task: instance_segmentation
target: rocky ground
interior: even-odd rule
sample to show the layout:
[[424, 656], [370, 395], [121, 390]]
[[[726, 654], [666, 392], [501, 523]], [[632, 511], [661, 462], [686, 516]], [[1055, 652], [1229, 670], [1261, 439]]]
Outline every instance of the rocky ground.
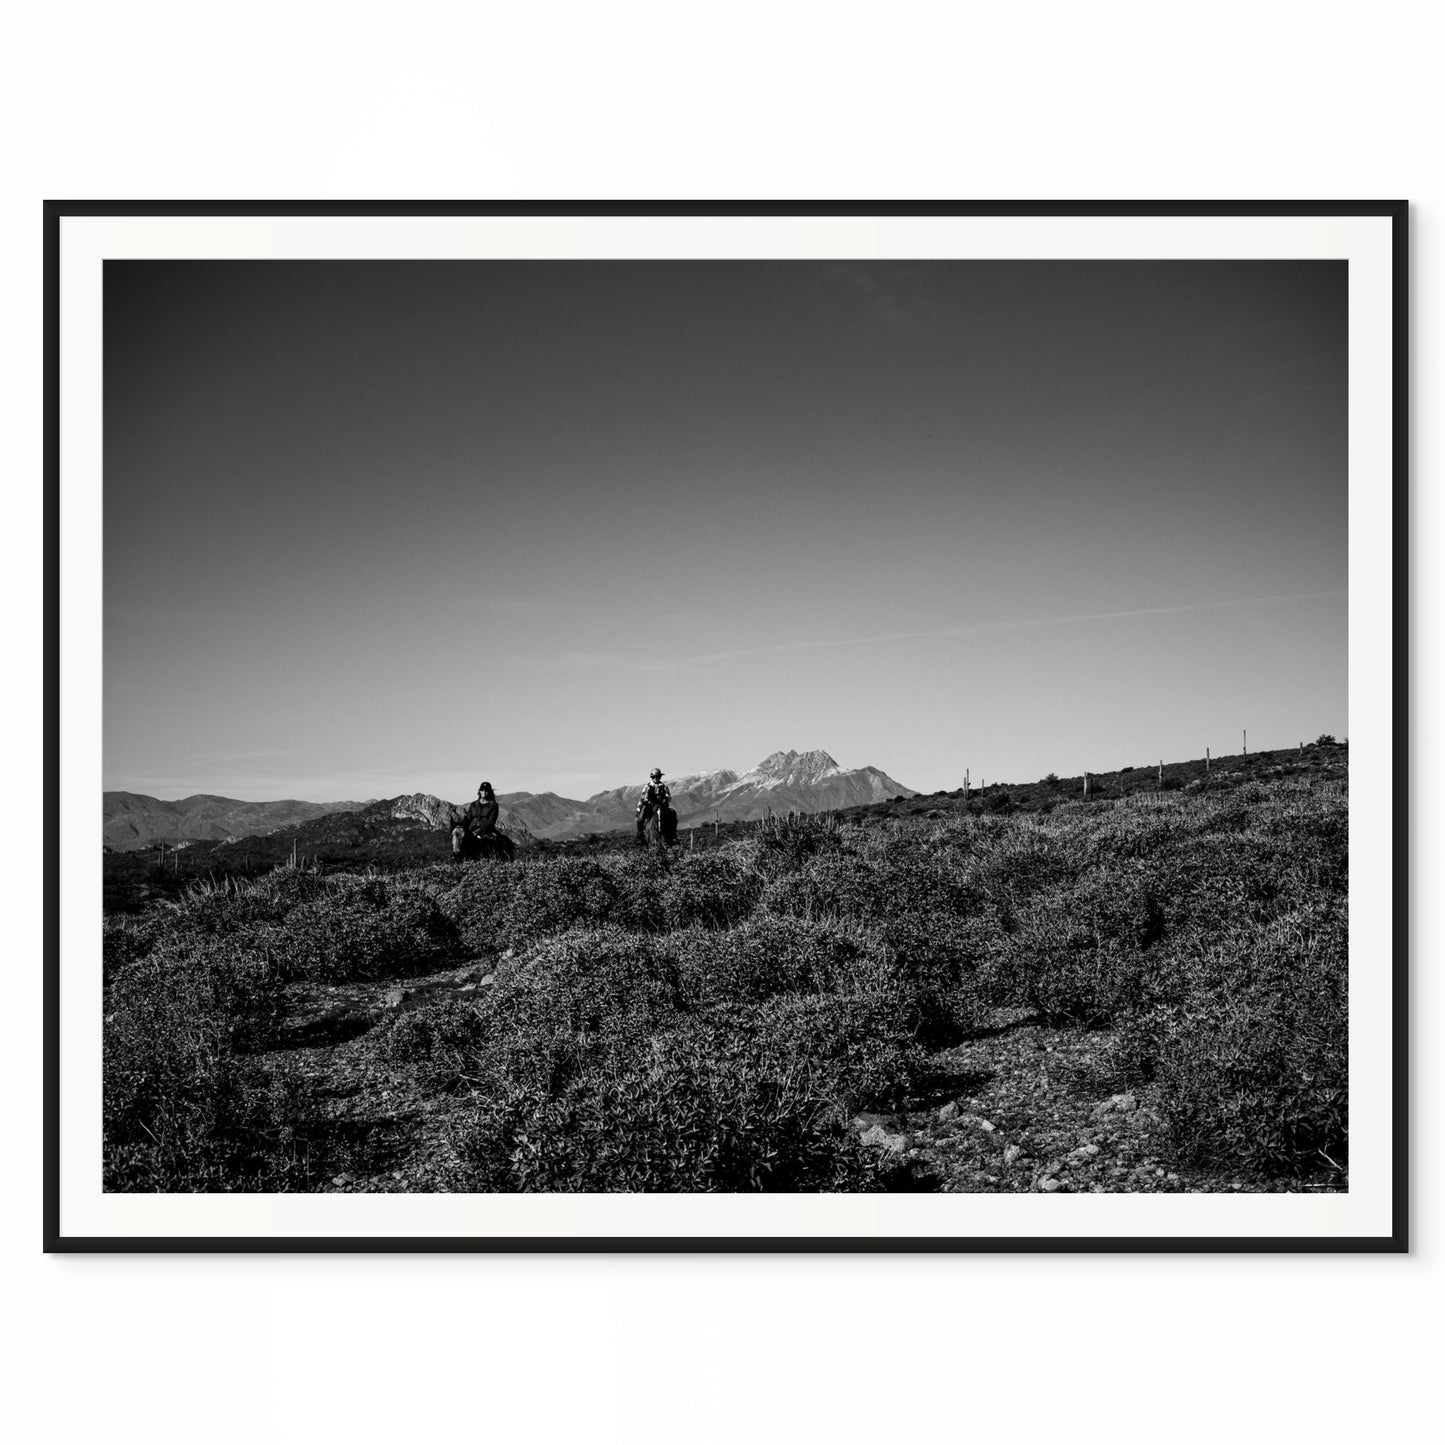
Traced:
[[[999, 1012], [986, 1034], [936, 1055], [937, 1088], [899, 1115], [861, 1115], [854, 1121], [868, 1139], [934, 1181], [944, 1192], [1220, 1192], [1298, 1189], [1300, 1185], [1268, 1184], [1226, 1171], [1190, 1169], [1174, 1161], [1163, 1119], [1149, 1087], [1120, 1092], [1111, 1087], [1109, 1032], [1048, 1028], [1026, 1012]], [[1343, 1179], [1315, 1188], [1344, 1186]]]
[[[1310, 1184], [1265, 1183], [1226, 1171], [1190, 1169], [1173, 1160], [1164, 1122], [1148, 1086], [1121, 1093], [1110, 1086], [1109, 1033], [1047, 1027], [1026, 1012], [1000, 1011], [984, 1034], [936, 1055], [929, 1089], [899, 1113], [858, 1115], [853, 1122], [866, 1142], [907, 1169], [919, 1187], [947, 1192], [1219, 1192], [1346, 1188], [1344, 1177]], [[455, 1187], [447, 1117], [469, 1110], [468, 1098], [424, 1091], [408, 1070], [381, 1062], [367, 1037], [384, 1018], [450, 994], [472, 994], [491, 985], [491, 962], [478, 959], [462, 967], [409, 981], [295, 986], [273, 1066], [303, 1075], [322, 1109], [328, 1142], [325, 1190], [333, 1192], [436, 1192]]]

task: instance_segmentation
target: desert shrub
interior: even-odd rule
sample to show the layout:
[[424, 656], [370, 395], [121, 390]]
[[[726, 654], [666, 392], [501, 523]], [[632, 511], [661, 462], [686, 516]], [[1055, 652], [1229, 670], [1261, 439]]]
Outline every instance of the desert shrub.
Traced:
[[696, 924], [711, 928], [726, 928], [740, 921], [753, 911], [762, 893], [763, 878], [735, 854], [718, 850], [681, 858], [676, 866], [659, 880], [659, 896], [662, 926], [666, 929], [684, 928]]
[[1026, 1004], [1037, 1012], [1046, 1023], [1098, 1027], [1111, 1022], [1144, 1002], [1147, 977], [1146, 966], [1138, 953], [1114, 942], [1101, 940], [1074, 922], [1048, 916], [1030, 919], [1021, 933], [1010, 938], [995, 960], [995, 970], [987, 978], [987, 995], [994, 1000]]
[[841, 850], [810, 859], [798, 871], [773, 877], [763, 890], [762, 906], [773, 914], [817, 920], [880, 924], [909, 911], [963, 914], [987, 901], [969, 877], [967, 856], [949, 845], [946, 834], [938, 838], [908, 837], [890, 842], [887, 851], [877, 855]]
[[476, 870], [439, 896], [439, 905], [456, 926], [464, 946], [474, 953], [522, 948], [543, 937], [578, 927], [613, 925], [653, 932], [666, 927], [663, 892], [669, 871], [654, 855], [589, 858], [556, 858], [532, 860], [516, 868]]
[[700, 985], [684, 972], [677, 943], [616, 928], [574, 930], [548, 937], [499, 965], [493, 985], [472, 998], [439, 1000], [386, 1022], [368, 1042], [388, 1062], [412, 1065], [434, 1082], [501, 1086], [510, 1082], [553, 1089], [598, 1061], [638, 1048], [655, 1032], [675, 1025], [678, 1016], [696, 1006]]
[[985, 1008], [976, 971], [985, 952], [985, 932], [953, 912], [907, 910], [889, 919], [879, 932], [886, 949], [892, 985], [898, 990], [901, 1021], [922, 1045], [937, 1048], [954, 1044], [981, 1025]]
[[242, 933], [259, 926], [281, 922], [295, 905], [326, 895], [329, 880], [313, 870], [281, 866], [257, 878], [227, 877], [199, 879], [188, 885], [178, 897], [166, 904], [179, 927], [202, 933]]
[[438, 968], [457, 954], [460, 941], [454, 924], [442, 912], [429, 890], [404, 880], [348, 877], [338, 879], [321, 896], [292, 908], [273, 935], [276, 962], [284, 977], [334, 982], [400, 975]]
[[126, 914], [106, 916], [102, 927], [102, 960], [103, 982], [108, 985], [124, 967], [148, 955], [164, 934], [164, 927], [161, 919], [153, 913], [142, 917]]
[[654, 1033], [675, 1023], [676, 1015], [694, 1006], [695, 992], [672, 953], [651, 939], [620, 929], [580, 930], [550, 938], [500, 967], [479, 1013], [478, 1034], [468, 1065], [474, 1077], [557, 1089], [569, 1078], [608, 1058], [619, 1057], [644, 1045]]
[[1311, 899], [1345, 896], [1348, 870], [1347, 841], [1344, 831], [1336, 831], [1334, 820], [1320, 819], [1317, 833], [1308, 819], [1296, 819], [1294, 827], [1273, 828], [1270, 814], [1246, 808], [1244, 828], [1227, 836], [1193, 827], [1171, 854], [1152, 861], [1155, 892], [1167, 900], [1171, 922], [1226, 932], [1244, 922], [1263, 924]]
[[752, 1004], [784, 994], [850, 992], [886, 987], [887, 966], [879, 951], [836, 926], [794, 917], [759, 914], [738, 927], [722, 932], [693, 931], [674, 935], [668, 942], [701, 1004], [729, 1003]]
[[609, 919], [621, 891], [614, 873], [595, 860], [581, 858], [550, 861], [520, 870], [506, 900], [503, 943], [517, 948], [538, 938], [573, 927], [603, 923]]
[[1082, 804], [1063, 804], [1047, 824], [1040, 825], [996, 818], [983, 819], [977, 824], [972, 848], [965, 864], [961, 881], [969, 891], [969, 912], [982, 905], [993, 909], [999, 917], [1007, 917], [1037, 892], [1073, 876], [1079, 865], [1076, 857], [1060, 843], [1070, 835], [1070, 819], [1077, 819]]
[[182, 935], [165, 940], [121, 971], [107, 993], [103, 1038], [104, 1185], [113, 1190], [287, 1189], [305, 1186], [310, 1173], [299, 1127], [306, 1109], [304, 1084], [284, 1071], [266, 1072], [249, 1052], [268, 1038], [279, 1010], [279, 985], [265, 955], [228, 938]]
[[797, 871], [778, 874], [765, 885], [761, 905], [773, 914], [812, 920], [831, 921], [872, 917], [881, 888], [878, 863], [858, 853], [849, 852], [818, 856]]
[[971, 974], [979, 951], [969, 924], [950, 915], [907, 913], [868, 929], [759, 912], [739, 927], [718, 933], [678, 933], [667, 942], [677, 949], [684, 975], [695, 982], [699, 1002], [751, 1004], [787, 995], [813, 994], [871, 995], [885, 1001], [904, 1033], [931, 1047], [953, 1042], [978, 1025], [981, 1006]]
[[875, 1188], [879, 1175], [845, 1120], [858, 1106], [898, 1102], [916, 1077], [923, 1057], [900, 1003], [900, 990], [881, 948], [802, 920], [758, 917], [728, 931], [696, 925], [661, 937], [618, 928], [575, 930], [547, 938], [498, 966], [495, 982], [472, 1002], [452, 1000], [413, 1011], [378, 1029], [372, 1046], [389, 1062], [410, 1066], [432, 1084], [470, 1087], [479, 1103], [455, 1141], [468, 1170], [463, 1187], [522, 1189], [706, 1189]]
[[643, 1047], [549, 1089], [536, 1079], [512, 1081], [485, 1100], [455, 1140], [475, 1187], [527, 1191], [710, 1191], [865, 1190], [883, 1187], [879, 1165], [847, 1124], [847, 1107], [876, 1088], [895, 1091], [907, 1077], [911, 1043], [868, 1001], [792, 998], [688, 1019], [680, 1027], [650, 1038]]
[[753, 1040], [761, 1070], [780, 1072], [792, 1061], [805, 1066], [809, 1092], [848, 1116], [860, 1108], [897, 1106], [918, 1082], [925, 1059], [912, 1032], [887, 991], [869, 988], [847, 992], [781, 995], [752, 1010], [736, 1008], [716, 1010], [707, 1017], [709, 1027], [726, 1035], [738, 1034]]
[[1016, 926], [992, 959], [992, 993], [1033, 1008], [1048, 1022], [1100, 1027], [1145, 1004], [1155, 970], [1148, 951], [1165, 933], [1164, 911], [1145, 868], [1093, 869], [1067, 885], [1046, 890], [1016, 915]]
[[652, 850], [625, 853], [608, 860], [609, 870], [616, 892], [616, 899], [608, 921], [619, 927], [646, 932], [658, 932], [665, 928], [662, 896], [672, 859], [662, 859]]
[[783, 820], [773, 829], [748, 840], [750, 865], [767, 878], [799, 867], [809, 858], [822, 854], [838, 852], [847, 847], [844, 834], [838, 829], [813, 819]]
[[1174, 997], [1143, 1016], [1125, 1037], [1125, 1058], [1138, 1076], [1156, 1078], [1164, 1112], [1181, 1156], [1268, 1174], [1300, 1174], [1345, 1165], [1348, 1153], [1348, 1029], [1347, 928], [1343, 909], [1317, 905], [1281, 917], [1260, 931], [1242, 929], [1227, 937], [1201, 936], [1187, 941], [1178, 960]]
[[518, 887], [523, 876], [542, 863], [530, 863], [512, 868], [475, 868], [463, 870], [452, 886], [439, 892], [437, 899], [439, 909], [456, 929], [463, 949], [473, 955], [504, 947], [499, 941], [504, 931], [504, 920], [509, 908], [511, 894]]
[[446, 1092], [466, 1082], [473, 1057], [491, 1033], [488, 1002], [451, 996], [423, 1005], [384, 1022], [368, 1036], [366, 1048], [386, 1063], [412, 1067], [423, 1084]]

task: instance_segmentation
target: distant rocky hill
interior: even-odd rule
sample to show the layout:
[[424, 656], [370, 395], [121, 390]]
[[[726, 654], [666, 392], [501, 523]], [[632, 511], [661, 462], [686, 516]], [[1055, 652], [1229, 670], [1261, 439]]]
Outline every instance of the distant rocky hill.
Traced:
[[289, 799], [270, 802], [251, 802], [217, 795], [197, 794], [173, 802], [125, 791], [108, 791], [103, 794], [104, 845], [121, 852], [166, 843], [236, 838], [261, 835], [326, 815], [359, 811], [370, 803], [350, 801], [315, 803]]
[[[389, 816], [396, 819], [416, 819], [431, 828], [449, 831], [465, 817], [465, 806], [451, 803], [429, 794], [418, 793], [402, 796], [376, 806], [390, 809]], [[498, 829], [510, 835], [515, 842], [527, 843], [535, 836], [532, 831], [514, 809], [508, 807], [499, 795]]]

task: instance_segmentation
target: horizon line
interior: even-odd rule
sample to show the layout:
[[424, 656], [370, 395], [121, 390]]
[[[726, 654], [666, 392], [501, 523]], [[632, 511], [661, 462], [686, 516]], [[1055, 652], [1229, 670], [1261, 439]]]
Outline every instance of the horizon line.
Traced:
[[[163, 798], [156, 794], [139, 793], [133, 788], [102, 788], [103, 796], [112, 793], [131, 793], [165, 803], [181, 802], [193, 797], [216, 797], [242, 803], [260, 804], [286, 802], [298, 802], [318, 806], [327, 803], [357, 803], [364, 806], [417, 794], [423, 790], [410, 788], [394, 794], [383, 794], [363, 799], [309, 799], [290, 794], [273, 798], [242, 798], [230, 794], [198, 791], [191, 791], [175, 798]], [[497, 793], [498, 797], [526, 795], [533, 797], [552, 795], [567, 801], [586, 802], [603, 794], [633, 786], [629, 781], [598, 789], [584, 798], [569, 798], [553, 789], [538, 789], [520, 788]], [[720, 772], [736, 772], [740, 779], [755, 770], [755, 766], [747, 769], [720, 768], [663, 775], [674, 780], [707, 777]], [[1254, 754], [1230, 751], [1211, 754], [1217, 762], [1233, 757], [1240, 757], [1288, 750], [1296, 744], [1265, 745], [1257, 747]], [[1088, 769], [1089, 776], [1102, 777], [1114, 773], [1139, 770], [1125, 766], [1110, 768]], [[869, 769], [886, 774], [886, 769], [873, 764], [845, 767], [835, 763], [843, 772], [857, 772]], [[1012, 778], [998, 782], [996, 786], [1020, 785], [1031, 780]], [[912, 788], [899, 782], [900, 787], [919, 796], [931, 796], [930, 791]], [[1165, 766], [1200, 760], [1192, 757], [1176, 759]], [[1348, 736], [1342, 733], [1336, 740], [1339, 744], [1348, 745]], [[447, 802], [454, 801], [437, 794], [422, 794]], [[1065, 774], [1064, 777], [1083, 776], [1082, 770], [1079, 774]], [[825, 748], [807, 751], [827, 751]], [[1035, 783], [1048, 775], [1043, 774]]]

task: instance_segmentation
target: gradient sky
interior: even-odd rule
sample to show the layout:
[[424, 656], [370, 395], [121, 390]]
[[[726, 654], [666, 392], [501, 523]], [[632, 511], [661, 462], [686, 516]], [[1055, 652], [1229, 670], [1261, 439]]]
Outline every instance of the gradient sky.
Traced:
[[843, 766], [875, 765], [916, 790], [1062, 774], [1237, 751], [1242, 727], [1260, 749], [1347, 731], [1347, 276], [1345, 263], [496, 263], [107, 262], [105, 274], [104, 786], [175, 798], [196, 792], [323, 801], [425, 791], [465, 799], [484, 775], [502, 792], [551, 789], [574, 797], [665, 772], [749, 767], [774, 749], [826, 748]]

